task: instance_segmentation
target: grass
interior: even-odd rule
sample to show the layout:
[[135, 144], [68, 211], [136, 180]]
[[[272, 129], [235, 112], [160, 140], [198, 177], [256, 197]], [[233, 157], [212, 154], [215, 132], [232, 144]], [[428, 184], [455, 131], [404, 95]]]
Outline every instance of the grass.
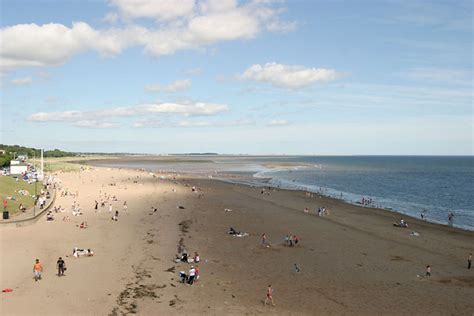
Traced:
[[[35, 184], [29, 184], [25, 181], [19, 179], [17, 180], [11, 176], [0, 176], [0, 195], [2, 199], [2, 212], [3, 210], [3, 199], [7, 199], [8, 202], [7, 209], [10, 213], [10, 215], [17, 213], [20, 203], [24, 205], [28, 209], [34, 205], [34, 200], [32, 196], [35, 194]], [[29, 195], [22, 195], [17, 192], [20, 190], [25, 190], [29, 192]], [[42, 183], [37, 183], [37, 191], [40, 192], [42, 187]], [[11, 200], [6, 197], [12, 197], [15, 199]]]
[[45, 172], [54, 172], [61, 171], [65, 172], [78, 171], [80, 170], [81, 165], [74, 163], [65, 162], [57, 161], [49, 161], [45, 162]]
[[[80, 159], [76, 159], [72, 157], [66, 157], [62, 158], [49, 158], [44, 160], [44, 173], [50, 173], [60, 171], [66, 172], [79, 171], [82, 166], [72, 161], [67, 161], [70, 160], [80, 161]], [[30, 159], [29, 162], [31, 163], [35, 162], [37, 168], [40, 168], [40, 158]]]

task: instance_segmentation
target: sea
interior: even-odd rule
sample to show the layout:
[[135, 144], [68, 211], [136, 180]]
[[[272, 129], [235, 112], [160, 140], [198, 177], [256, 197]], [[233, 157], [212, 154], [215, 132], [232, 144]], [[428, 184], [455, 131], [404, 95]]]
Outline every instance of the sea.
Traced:
[[474, 156], [228, 156], [213, 155], [209, 156], [167, 156], [156, 159], [149, 156], [137, 157], [130, 159], [104, 160], [90, 161], [91, 165], [130, 168], [181, 173], [196, 173], [232, 182], [255, 186], [269, 186], [297, 190], [304, 190], [343, 200], [348, 203], [357, 204], [364, 202], [366, 207], [377, 207], [420, 218], [422, 213], [427, 221], [448, 225], [448, 214], [453, 213], [453, 226], [467, 230], [474, 230]]

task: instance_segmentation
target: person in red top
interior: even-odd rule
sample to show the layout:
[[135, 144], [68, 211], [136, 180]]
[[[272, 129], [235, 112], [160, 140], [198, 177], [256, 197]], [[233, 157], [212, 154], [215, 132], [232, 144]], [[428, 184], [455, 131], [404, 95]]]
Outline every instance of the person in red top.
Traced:
[[41, 279], [41, 274], [43, 270], [42, 264], [39, 261], [39, 259], [36, 259], [35, 263], [33, 267], [34, 277], [35, 281], [37, 281]]
[[297, 246], [299, 241], [299, 238], [295, 235], [294, 234], [293, 239], [294, 246]]
[[195, 269], [195, 282], [198, 282], [199, 278], [199, 266], [196, 266]]
[[272, 306], [275, 306], [273, 298], [273, 290], [271, 286], [272, 285], [268, 285], [266, 296], [266, 298], [264, 304], [264, 305], [268, 305], [267, 304], [269, 300], [272, 304]]

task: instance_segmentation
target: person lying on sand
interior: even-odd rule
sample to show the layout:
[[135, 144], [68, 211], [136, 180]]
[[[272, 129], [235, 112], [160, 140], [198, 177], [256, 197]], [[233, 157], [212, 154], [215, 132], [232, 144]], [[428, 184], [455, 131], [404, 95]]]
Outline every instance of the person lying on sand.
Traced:
[[228, 233], [228, 234], [232, 235], [236, 235], [241, 233], [240, 231], [236, 231], [235, 229], [231, 227]]
[[188, 263], [188, 254], [186, 250], [184, 250], [181, 255], [177, 255], [175, 260], [173, 261], [178, 262], [183, 262]]
[[77, 258], [81, 256], [93, 256], [94, 254], [92, 250], [90, 249], [83, 249], [76, 247], [73, 250], [73, 255], [76, 259]]

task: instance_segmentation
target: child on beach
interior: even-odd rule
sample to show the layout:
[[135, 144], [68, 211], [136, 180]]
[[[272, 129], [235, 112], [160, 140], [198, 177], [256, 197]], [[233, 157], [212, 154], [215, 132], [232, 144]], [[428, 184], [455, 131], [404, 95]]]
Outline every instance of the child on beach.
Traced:
[[275, 306], [273, 298], [273, 290], [271, 286], [272, 285], [268, 285], [267, 291], [266, 294], [266, 298], [264, 304], [264, 305], [268, 305], [267, 304], [269, 300], [272, 304], [272, 306]]
[[427, 278], [431, 277], [431, 267], [432, 266], [428, 265], [426, 267], [426, 276]]
[[472, 253], [470, 253], [467, 261], [467, 269], [471, 269], [472, 261]]

